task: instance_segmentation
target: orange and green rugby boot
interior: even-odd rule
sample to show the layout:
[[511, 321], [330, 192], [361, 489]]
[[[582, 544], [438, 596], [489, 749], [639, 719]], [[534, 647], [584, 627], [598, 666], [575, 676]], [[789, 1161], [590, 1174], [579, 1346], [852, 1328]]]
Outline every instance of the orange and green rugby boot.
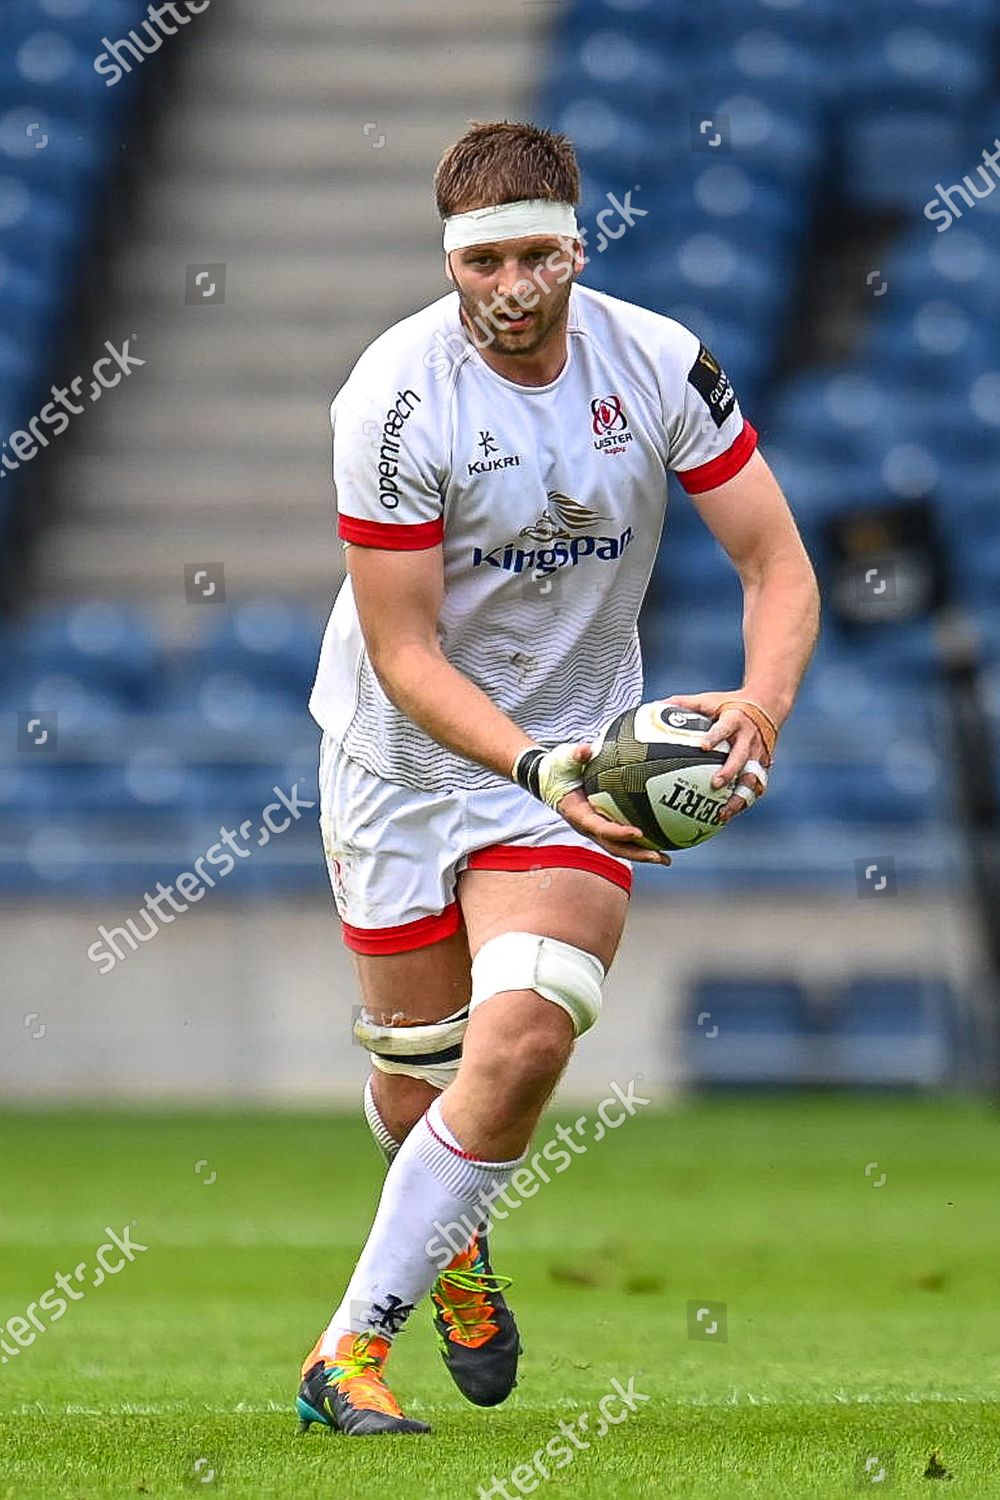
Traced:
[[515, 1387], [519, 1355], [522, 1351], [516, 1323], [502, 1293], [511, 1285], [511, 1278], [495, 1274], [491, 1266], [486, 1235], [480, 1231], [440, 1274], [430, 1293], [437, 1310], [433, 1321], [441, 1342], [441, 1354], [451, 1376], [466, 1399], [483, 1408], [501, 1404]]
[[314, 1422], [352, 1436], [384, 1434], [421, 1434], [431, 1432], [428, 1424], [405, 1416], [384, 1380], [384, 1368], [391, 1346], [386, 1339], [367, 1332], [362, 1334], [346, 1333], [339, 1339], [334, 1356], [320, 1356], [321, 1338], [305, 1360], [296, 1408], [300, 1419], [300, 1431], [306, 1432]]

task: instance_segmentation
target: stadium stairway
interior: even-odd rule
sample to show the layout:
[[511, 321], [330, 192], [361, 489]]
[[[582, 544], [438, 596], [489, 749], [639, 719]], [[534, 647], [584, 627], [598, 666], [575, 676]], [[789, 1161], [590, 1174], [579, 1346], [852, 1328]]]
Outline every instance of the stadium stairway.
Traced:
[[330, 397], [373, 334], [445, 290], [434, 251], [438, 231], [428, 168], [469, 119], [517, 114], [536, 71], [532, 55], [546, 7], [485, 0], [466, 13], [441, 0], [384, 0], [378, 7], [341, 0], [334, 29], [325, 0], [248, 0], [237, 8], [213, 7], [174, 44], [186, 47], [170, 114], [161, 123], [158, 149], [132, 220], [132, 235], [107, 270], [108, 298], [94, 340], [134, 338], [133, 350], [147, 364], [81, 423], [77, 442], [67, 441], [56, 477], [63, 520], [43, 539], [36, 584], [44, 598], [132, 597], [156, 608], [167, 630], [184, 621], [183, 564], [204, 559], [225, 563], [228, 597], [285, 591], [321, 610], [341, 572], [333, 530], [327, 411]]

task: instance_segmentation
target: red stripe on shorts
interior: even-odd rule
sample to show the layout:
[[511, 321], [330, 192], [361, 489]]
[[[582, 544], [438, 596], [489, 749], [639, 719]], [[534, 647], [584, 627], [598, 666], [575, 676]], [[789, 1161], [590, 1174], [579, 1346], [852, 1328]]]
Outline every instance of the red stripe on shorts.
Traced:
[[367, 955], [381, 955], [410, 951], [431, 945], [454, 934], [461, 926], [461, 914], [457, 901], [453, 901], [441, 913], [433, 914], [399, 925], [380, 928], [359, 928], [343, 922], [343, 941], [350, 950]]
[[732, 478], [746, 465], [757, 446], [758, 434], [749, 422], [745, 419], [743, 430], [726, 452], [704, 464], [682, 472], [677, 472], [676, 476], [687, 493], [698, 494], [715, 488]]
[[367, 547], [390, 550], [423, 550], [442, 543], [444, 534], [444, 523], [442, 518], [423, 523], [406, 524], [375, 521], [350, 516], [340, 513], [338, 520], [338, 534], [342, 540]]
[[536, 848], [520, 845], [507, 845], [499, 844], [476, 851], [469, 858], [467, 868], [522, 872], [542, 868], [575, 868], [599, 875], [630, 894], [632, 884], [632, 870], [600, 850], [571, 845], [552, 845]]

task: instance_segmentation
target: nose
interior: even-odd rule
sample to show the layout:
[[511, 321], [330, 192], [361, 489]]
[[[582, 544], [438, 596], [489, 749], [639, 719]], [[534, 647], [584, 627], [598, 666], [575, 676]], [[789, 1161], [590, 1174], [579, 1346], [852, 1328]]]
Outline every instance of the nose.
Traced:
[[498, 279], [497, 288], [498, 295], [516, 302], [519, 296], [531, 288], [530, 278], [523, 274], [519, 263], [516, 259], [512, 258], [503, 263]]

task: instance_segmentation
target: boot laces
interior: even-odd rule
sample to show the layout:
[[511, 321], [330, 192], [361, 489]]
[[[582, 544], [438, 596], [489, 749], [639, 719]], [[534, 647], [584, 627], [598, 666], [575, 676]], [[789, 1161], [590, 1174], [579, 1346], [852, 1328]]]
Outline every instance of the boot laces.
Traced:
[[[498, 1331], [491, 1296], [505, 1291], [512, 1283], [512, 1278], [485, 1271], [481, 1255], [477, 1250], [476, 1258], [466, 1267], [449, 1268], [442, 1272], [432, 1294], [450, 1331], [448, 1337], [454, 1341], [474, 1346], [485, 1342]], [[465, 1297], [456, 1297], [456, 1293], [467, 1293]]]
[[[384, 1380], [382, 1372], [384, 1356], [371, 1352], [369, 1347], [374, 1334], [364, 1332], [356, 1338], [347, 1356], [338, 1355], [325, 1372], [328, 1384], [337, 1388], [356, 1406], [382, 1411], [394, 1415], [402, 1415], [401, 1410]], [[344, 1389], [348, 1383], [358, 1382], [353, 1390]]]

